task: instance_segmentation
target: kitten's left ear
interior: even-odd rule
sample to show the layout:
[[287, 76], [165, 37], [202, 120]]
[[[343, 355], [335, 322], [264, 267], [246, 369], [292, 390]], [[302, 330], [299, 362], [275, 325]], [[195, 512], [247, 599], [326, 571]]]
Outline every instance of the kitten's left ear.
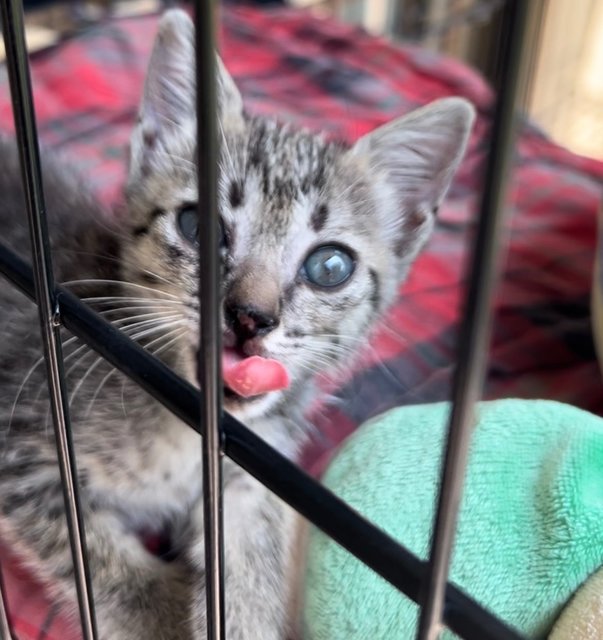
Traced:
[[371, 173], [384, 176], [388, 191], [395, 200], [388, 207], [387, 219], [382, 222], [391, 229], [392, 237], [396, 237], [396, 251], [402, 257], [414, 258], [427, 238], [432, 228], [438, 207], [444, 198], [464, 153], [475, 115], [474, 108], [466, 100], [459, 98], [444, 98], [381, 127], [360, 139], [352, 149], [352, 154], [362, 156], [368, 163]]

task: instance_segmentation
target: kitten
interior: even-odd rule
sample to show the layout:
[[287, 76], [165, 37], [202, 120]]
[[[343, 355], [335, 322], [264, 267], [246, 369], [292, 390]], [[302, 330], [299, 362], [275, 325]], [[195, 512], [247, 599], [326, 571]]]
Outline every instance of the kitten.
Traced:
[[[463, 99], [445, 99], [384, 126], [349, 146], [246, 114], [234, 83], [219, 62], [219, 92], [221, 147], [219, 192], [225, 358], [239, 362], [254, 354], [282, 362], [291, 380], [289, 387], [246, 398], [225, 388], [225, 408], [286, 455], [294, 458], [304, 438], [303, 411], [314, 397], [313, 380], [316, 371], [344, 366], [394, 299], [399, 286], [434, 225], [434, 217], [463, 154], [473, 118], [473, 110]], [[103, 640], [185, 640], [204, 632], [203, 549], [201, 529], [199, 436], [77, 340], [65, 336], [65, 356], [80, 485], [100, 635]], [[105, 227], [102, 213], [81, 186], [52, 160], [45, 160], [45, 185], [57, 276], [110, 320], [194, 384], [198, 342], [198, 257], [195, 203], [197, 199], [193, 25], [187, 15], [174, 9], [163, 16], [149, 67], [139, 117], [132, 136], [126, 196], [127, 211], [117, 232]], [[0, 414], [3, 442], [0, 476], [0, 535], [49, 587], [51, 594], [75, 611], [73, 573], [45, 384], [35, 307], [6, 283], [1, 286]], [[227, 634], [228, 640], [283, 640], [290, 630], [292, 512], [265, 488], [227, 460], [224, 467]], [[28, 244], [15, 154], [5, 142], [0, 149], [0, 222], [10, 245], [22, 251]], [[180, 553], [169, 562], [144, 550], [139, 532], [175, 530], [178, 522], [194, 532], [180, 539]]]

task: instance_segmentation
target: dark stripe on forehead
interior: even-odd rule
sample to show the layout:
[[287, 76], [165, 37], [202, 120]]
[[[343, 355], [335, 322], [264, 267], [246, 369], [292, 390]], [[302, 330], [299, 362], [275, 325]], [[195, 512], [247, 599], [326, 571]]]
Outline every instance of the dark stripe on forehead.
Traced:
[[244, 188], [242, 182], [237, 181], [233, 180], [230, 185], [229, 194], [229, 202], [232, 208], [236, 208], [240, 206], [243, 202], [244, 196]]
[[324, 227], [328, 219], [329, 212], [328, 208], [326, 204], [322, 203], [316, 207], [312, 215], [310, 220], [312, 228], [315, 232], [321, 231]]
[[381, 299], [380, 290], [380, 281], [378, 275], [374, 269], [369, 269], [369, 275], [371, 282], [371, 289], [372, 289], [370, 297], [371, 303], [375, 311], [379, 311]]

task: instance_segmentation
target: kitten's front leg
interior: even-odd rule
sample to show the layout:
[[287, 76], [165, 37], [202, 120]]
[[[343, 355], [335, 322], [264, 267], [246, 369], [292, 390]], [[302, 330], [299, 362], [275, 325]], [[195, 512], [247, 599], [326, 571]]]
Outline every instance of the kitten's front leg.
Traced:
[[[293, 549], [298, 518], [292, 510], [260, 483], [240, 469], [227, 468], [224, 498], [225, 603], [226, 640], [285, 640], [291, 637], [292, 631], [294, 588]], [[193, 554], [196, 562], [203, 567], [204, 562], [202, 542], [194, 546]], [[198, 526], [202, 526], [201, 506], [198, 513]], [[200, 609], [204, 611], [205, 601], [200, 603]]]
[[[137, 537], [125, 529], [118, 517], [108, 510], [93, 510], [87, 505], [84, 512], [89, 563], [93, 586], [100, 640], [192, 640], [199, 637], [203, 627], [193, 627], [192, 605], [195, 599], [193, 593], [201, 579], [194, 580], [184, 564], [163, 562], [146, 551]], [[49, 591], [77, 620], [74, 576], [68, 534], [63, 512], [60, 485], [49, 486], [43, 482], [34, 483], [33, 473], [28, 482], [0, 473], [0, 536], [20, 557], [47, 587]]]

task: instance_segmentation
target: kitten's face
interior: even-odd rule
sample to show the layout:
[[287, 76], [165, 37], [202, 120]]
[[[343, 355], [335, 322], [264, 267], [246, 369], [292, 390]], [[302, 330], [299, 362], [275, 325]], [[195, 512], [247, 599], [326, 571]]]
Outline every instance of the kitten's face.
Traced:
[[[448, 100], [379, 129], [350, 148], [243, 114], [241, 97], [220, 64], [221, 149], [219, 195], [223, 268], [222, 325], [225, 349], [235, 358], [258, 355], [278, 360], [286, 367], [292, 383], [288, 389], [245, 399], [226, 389], [225, 408], [244, 419], [264, 415], [280, 403], [298, 398], [314, 375], [343, 365], [364, 342], [380, 315], [392, 302], [402, 278], [432, 229], [433, 217], [463, 152], [472, 118], [472, 110], [463, 100]], [[125, 248], [125, 278], [164, 293], [146, 292], [161, 310], [164, 306], [179, 315], [178, 366], [194, 382], [197, 360], [199, 263], [196, 236], [196, 127], [194, 114], [193, 37], [191, 21], [181, 12], [171, 11], [162, 20], [145, 87], [139, 123], [133, 135], [130, 173], [127, 190], [132, 238]]]

